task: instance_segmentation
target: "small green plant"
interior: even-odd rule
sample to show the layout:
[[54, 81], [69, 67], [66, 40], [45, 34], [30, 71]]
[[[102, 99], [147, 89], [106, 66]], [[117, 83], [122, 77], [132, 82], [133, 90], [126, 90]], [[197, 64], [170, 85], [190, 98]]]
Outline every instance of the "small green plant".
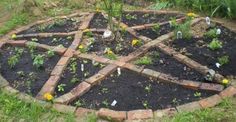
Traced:
[[66, 40], [67, 39], [68, 40], [72, 40], [73, 39], [72, 36], [67, 36]]
[[155, 51], [151, 52], [150, 56], [154, 59], [159, 59], [160, 57], [160, 53], [158, 51]]
[[90, 30], [85, 32], [84, 31], [84, 35], [89, 38], [92, 38], [93, 36], [92, 30], [91, 32]]
[[36, 48], [36, 43], [34, 42], [31, 42], [27, 43], [27, 46], [30, 51], [31, 54], [35, 52], [34, 51]]
[[222, 41], [221, 43], [218, 39], [214, 38], [210, 43], [208, 46], [211, 50], [217, 50], [221, 48], [222, 48]]
[[51, 42], [54, 43], [58, 42], [59, 40], [57, 38], [53, 38]]
[[176, 18], [171, 18], [169, 22], [171, 27], [177, 27], [178, 24], [177, 23]]
[[85, 101], [83, 100], [77, 100], [75, 103], [76, 107], [80, 107], [84, 105], [85, 105]]
[[66, 84], [60, 84], [56, 87], [58, 88], [58, 92], [64, 92], [64, 86], [65, 88]]
[[149, 106], [147, 101], [143, 101], [142, 103], [146, 110], [147, 108], [148, 110]]
[[55, 54], [55, 52], [54, 51], [50, 49], [50, 50], [47, 51], [47, 56], [50, 58], [54, 56]]
[[101, 92], [104, 94], [109, 92], [108, 89], [109, 88], [102, 88]]
[[137, 19], [137, 15], [133, 15], [127, 14], [125, 16], [127, 20], [130, 20], [135, 19], [136, 20]]
[[201, 93], [199, 92], [195, 92], [194, 95], [194, 97], [201, 97]]
[[38, 39], [36, 38], [32, 38], [31, 41], [34, 42], [38, 42]]
[[218, 60], [218, 61], [220, 64], [222, 66], [229, 63], [229, 56], [221, 56], [223, 57], [219, 57]]
[[15, 47], [15, 51], [16, 55], [21, 56], [23, 54], [24, 50], [23, 48], [19, 48]]
[[176, 35], [174, 35], [177, 40], [178, 31], [179, 32], [183, 33], [182, 34], [182, 38], [185, 39], [190, 39], [192, 36], [192, 34], [190, 30], [191, 26], [191, 21], [189, 20], [190, 21], [186, 21], [186, 22], [182, 24], [177, 24], [179, 25], [175, 26], [175, 31], [174, 29], [175, 34]]
[[8, 65], [11, 67], [9, 68], [14, 68], [15, 66], [19, 61], [19, 56], [18, 55], [14, 55], [9, 58], [8, 59]]
[[152, 58], [148, 57], [150, 56], [145, 56], [143, 57], [142, 57], [134, 62], [136, 65], [148, 65], [153, 64]]
[[41, 55], [39, 54], [37, 55], [36, 55], [33, 61], [33, 65], [37, 67], [38, 68], [42, 67], [44, 63], [44, 59], [45, 61], [44, 56], [45, 55]]
[[85, 72], [84, 73], [84, 77], [86, 77], [86, 78], [91, 74], [87, 71]]
[[107, 107], [108, 109], [109, 105], [107, 98], [106, 100], [102, 101], [102, 104], [106, 107]]
[[151, 84], [149, 84], [149, 85], [145, 87], [145, 91], [149, 93], [151, 92]]
[[172, 101], [172, 104], [177, 105], [178, 105], [178, 102], [176, 98], [175, 97]]
[[207, 36], [205, 37], [212, 38], [217, 38], [218, 34], [217, 36], [217, 29], [215, 28], [213, 29], [211, 29], [203, 35]]
[[152, 30], [157, 33], [159, 33], [160, 29], [160, 24], [158, 23], [156, 24], [152, 27]]
[[69, 66], [69, 71], [70, 69], [71, 73], [75, 74], [77, 70], [77, 65], [78, 65], [75, 58], [73, 58], [72, 57], [71, 62]]
[[80, 79], [75, 77], [74, 77], [69, 81], [72, 83], [76, 83], [80, 81]]

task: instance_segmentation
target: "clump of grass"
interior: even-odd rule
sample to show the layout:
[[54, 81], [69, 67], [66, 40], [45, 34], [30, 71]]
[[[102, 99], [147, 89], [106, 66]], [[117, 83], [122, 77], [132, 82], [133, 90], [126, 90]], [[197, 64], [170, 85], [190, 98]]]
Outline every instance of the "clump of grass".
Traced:
[[145, 56], [140, 58], [134, 62], [136, 65], [148, 65], [153, 64], [152, 58], [148, 56]]

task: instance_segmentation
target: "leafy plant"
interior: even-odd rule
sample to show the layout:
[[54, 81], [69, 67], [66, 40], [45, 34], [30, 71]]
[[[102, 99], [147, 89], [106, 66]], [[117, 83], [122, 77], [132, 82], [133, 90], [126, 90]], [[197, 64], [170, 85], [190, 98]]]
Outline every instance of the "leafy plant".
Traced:
[[147, 110], [149, 107], [148, 102], [146, 101], [141, 102], [143, 103], [143, 105]]
[[93, 35], [92, 31], [89, 30], [89, 31], [84, 32], [85, 36], [88, 37], [93, 37]]
[[169, 22], [171, 27], [175, 27], [174, 28], [178, 26], [176, 19], [177, 18], [171, 18]]
[[15, 66], [19, 61], [19, 56], [18, 55], [14, 55], [9, 58], [8, 59], [8, 65], [11, 67], [9, 68], [14, 68]]
[[38, 68], [42, 67], [44, 63], [44, 55], [43, 55], [37, 54], [39, 55], [36, 55], [33, 61], [33, 65], [37, 67]]
[[76, 58], [72, 58], [71, 61], [70, 66], [69, 64], [69, 69], [71, 72], [72, 73], [76, 73], [77, 69], [77, 65], [78, 65], [76, 61]]
[[180, 32], [182, 33], [182, 38], [186, 39], [190, 39], [192, 36], [192, 34], [190, 30], [191, 26], [191, 21], [189, 20], [190, 21], [186, 21], [186, 22], [182, 24], [178, 24], [175, 28], [174, 33], [175, 31], [175, 38], [177, 38], [177, 33]]
[[211, 29], [203, 35], [207, 36], [205, 37], [212, 38], [216, 38], [218, 36], [217, 33], [217, 29], [215, 27], [214, 29]]
[[76, 83], [80, 81], [80, 79], [75, 77], [74, 77], [69, 81], [72, 83]]
[[221, 48], [222, 48], [222, 41], [221, 43], [218, 39], [214, 38], [210, 43], [209, 45], [208, 43], [208, 47], [212, 50], [217, 50]]
[[156, 23], [158, 24], [155, 24], [152, 28], [153, 31], [157, 33], [159, 33], [160, 29], [160, 24]]
[[54, 56], [55, 54], [55, 52], [54, 51], [50, 49], [50, 50], [47, 51], [47, 56], [50, 58]]
[[76, 107], [80, 107], [84, 105], [85, 105], [85, 101], [83, 100], [77, 100], [75, 103]]
[[108, 93], [108, 88], [102, 88], [101, 92], [104, 93], [102, 94]]
[[134, 62], [136, 65], [148, 65], [153, 64], [153, 63], [152, 59], [148, 56], [145, 56], [140, 58]]
[[137, 15], [133, 15], [127, 14], [125, 15], [126, 19], [130, 20], [134, 19], [137, 19]]
[[36, 43], [34, 42], [31, 42], [27, 43], [27, 46], [30, 51], [31, 54], [35, 52], [34, 51], [36, 48]]
[[64, 92], [64, 86], [65, 88], [66, 84], [60, 84], [56, 87], [58, 88], [58, 92]]
[[103, 101], [102, 100], [102, 104], [108, 108], [109, 106], [108, 100], [107, 99]]
[[201, 93], [199, 92], [195, 92], [194, 95], [194, 97], [201, 97]]
[[218, 60], [218, 61], [221, 65], [221, 66], [229, 63], [229, 56], [221, 56], [223, 57], [219, 57]]
[[36, 38], [32, 38], [31, 41], [34, 42], [38, 42], [38, 39]]
[[145, 91], [149, 93], [151, 92], [151, 84], [147, 85], [149, 86], [145, 86]]

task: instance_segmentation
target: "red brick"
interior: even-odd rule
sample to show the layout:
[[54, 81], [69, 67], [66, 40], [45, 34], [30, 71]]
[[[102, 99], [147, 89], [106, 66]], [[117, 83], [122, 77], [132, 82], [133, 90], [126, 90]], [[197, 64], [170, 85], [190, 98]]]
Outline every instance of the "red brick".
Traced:
[[153, 118], [153, 114], [152, 110], [148, 109], [149, 110], [137, 110], [129, 111], [127, 115], [129, 121], [130, 120], [145, 119], [148, 119]]
[[79, 28], [80, 30], [84, 30], [84, 29], [88, 28], [90, 22], [94, 15], [94, 13], [90, 14], [84, 19], [84, 20], [81, 24]]
[[55, 103], [65, 104], [69, 104], [69, 102], [73, 101], [76, 97], [76, 95], [74, 95], [70, 92], [68, 93], [67, 93], [61, 96], [60, 97], [55, 99], [54, 102]]
[[88, 114], [97, 112], [95, 110], [84, 108], [79, 107], [79, 108], [76, 109], [75, 115], [78, 117], [83, 117], [87, 115]]
[[205, 83], [201, 83], [200, 88], [200, 89], [212, 91], [222, 91], [224, 88], [224, 86], [219, 84]]
[[180, 112], [191, 112], [196, 110], [201, 109], [201, 107], [199, 103], [197, 102], [193, 102], [189, 103], [182, 105], [176, 107], [179, 113]]
[[77, 55], [78, 57], [88, 59], [93, 59], [94, 55], [81, 53], [82, 54]]
[[92, 59], [98, 62], [105, 63], [107, 63], [110, 59], [105, 58], [98, 56], [93, 56], [93, 58]]
[[183, 80], [179, 82], [181, 83], [180, 84], [185, 87], [188, 88], [196, 90], [199, 89], [199, 88], [201, 84], [200, 82], [196, 82], [188, 80]]
[[52, 72], [51, 71], [51, 75], [53, 75], [62, 76], [60, 75], [64, 72], [63, 71], [66, 67], [67, 66], [62, 66], [56, 65]]
[[213, 107], [218, 104], [222, 101], [221, 97], [218, 95], [213, 95], [213, 96], [200, 100], [199, 103], [203, 109], [204, 108]]
[[28, 40], [19, 40], [17, 41], [12, 41], [6, 42], [9, 44], [13, 46], [25, 46], [25, 45], [27, 41]]
[[235, 95], [236, 95], [236, 88], [232, 86], [230, 86], [224, 90], [219, 94], [222, 98], [231, 97]]
[[135, 65], [128, 63], [126, 63], [123, 67], [127, 68], [136, 72], [141, 73], [143, 71], [143, 67], [139, 67]]
[[67, 49], [66, 48], [62, 48], [57, 47], [53, 48], [53, 51], [61, 55], [64, 54]]
[[106, 76], [114, 72], [117, 68], [117, 66], [112, 64], [111, 64], [109, 65], [108, 65], [98, 72], [98, 73]]
[[[178, 79], [175, 77], [173, 77], [167, 74], [162, 73], [160, 74], [157, 73], [157, 75], [160, 75], [156, 78], [164, 82], [170, 82], [175, 83], [179, 83]], [[155, 75], [154, 73], [153, 75]]]
[[58, 65], [64, 65], [64, 66], [68, 64], [70, 59], [70, 57], [65, 57], [63, 56], [59, 61], [57, 64]]
[[186, 57], [186, 56], [181, 54], [177, 54], [173, 56], [174, 58], [180, 62], [182, 62]]
[[104, 108], [101, 108], [98, 112], [98, 116], [102, 118], [107, 119], [111, 121], [111, 120], [114, 121], [119, 121], [120, 122], [125, 120], [126, 118], [126, 111], [115, 111]]
[[85, 82], [80, 83], [76, 88], [75, 86], [74, 90], [73, 88], [71, 92], [74, 96], [75, 94], [77, 98], [78, 97], [82, 95], [88, 91], [91, 87], [91, 85]]
[[59, 112], [68, 114], [69, 113], [74, 113], [76, 109], [75, 107], [66, 105], [58, 104], [53, 104], [52, 108], [58, 111]]
[[37, 44], [37, 47], [40, 49], [45, 50], [49, 50], [53, 47], [43, 44]]
[[116, 65], [121, 67], [125, 65], [125, 62], [113, 60], [109, 60], [108, 63]]
[[99, 73], [98, 73], [93, 76], [87, 79], [85, 79], [85, 81], [93, 86], [94, 85], [99, 84], [104, 78], [105, 80], [105, 75], [103, 75]]
[[69, 48], [68, 48], [66, 52], [65, 52], [63, 56], [68, 57], [72, 57], [74, 53], [74, 50], [73, 50]]

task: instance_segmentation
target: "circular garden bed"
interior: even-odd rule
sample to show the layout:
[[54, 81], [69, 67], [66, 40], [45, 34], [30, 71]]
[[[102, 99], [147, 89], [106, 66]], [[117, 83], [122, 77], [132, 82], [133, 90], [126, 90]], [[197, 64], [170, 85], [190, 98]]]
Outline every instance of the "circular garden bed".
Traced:
[[[154, 117], [161, 117], [165, 115], [171, 115], [177, 112], [187, 111], [216, 106], [223, 98], [232, 96], [236, 94], [236, 89], [229, 83], [236, 78], [235, 59], [236, 34], [221, 23], [212, 21], [211, 25], [208, 26], [204, 18], [197, 17], [192, 20], [190, 29], [193, 33], [193, 37], [187, 39], [179, 38], [175, 38], [175, 30], [172, 23], [183, 24], [188, 18], [183, 14], [178, 12], [160, 11], [125, 11], [123, 15], [121, 24], [122, 30], [121, 34], [122, 40], [110, 42], [103, 38], [103, 34], [106, 30], [108, 26], [107, 15], [101, 12], [87, 13], [78, 13], [67, 16], [58, 17], [36, 22], [13, 31], [2, 38], [0, 42], [0, 83], [1, 89], [11, 93], [15, 93], [21, 99], [31, 102], [37, 102], [45, 106], [54, 108], [61, 112], [73, 112], [78, 116], [82, 116], [87, 113], [94, 112], [100, 117], [119, 121], [141, 119], [150, 119]], [[220, 48], [216, 50], [212, 43], [220, 43]], [[221, 34], [215, 34], [221, 29]]]

